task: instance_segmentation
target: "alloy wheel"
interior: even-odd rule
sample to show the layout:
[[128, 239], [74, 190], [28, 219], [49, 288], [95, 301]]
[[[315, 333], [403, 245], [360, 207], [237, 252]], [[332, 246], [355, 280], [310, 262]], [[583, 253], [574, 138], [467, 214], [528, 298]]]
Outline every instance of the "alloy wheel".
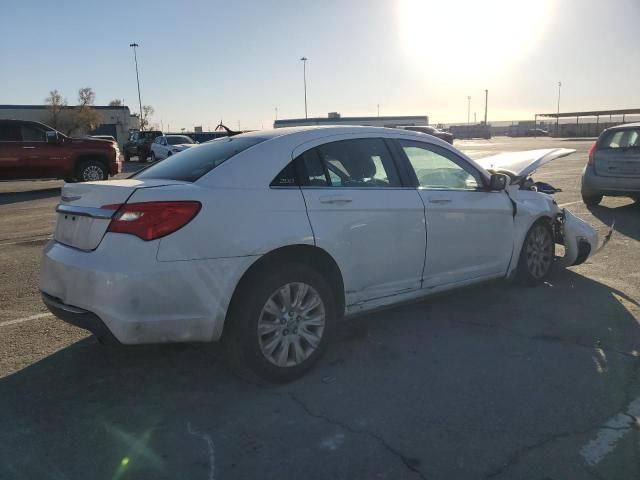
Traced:
[[324, 303], [318, 292], [310, 285], [300, 282], [285, 284], [270, 295], [261, 311], [257, 327], [257, 331], [260, 348], [262, 353], [267, 360], [278, 367], [290, 367], [298, 365], [308, 359], [320, 344], [326, 324], [326, 311]]
[[544, 277], [550, 269], [553, 257], [553, 241], [549, 229], [542, 225], [537, 225], [531, 231], [526, 244], [526, 259], [527, 267], [531, 275], [536, 279], [540, 279]]
[[90, 165], [83, 169], [82, 173], [83, 181], [87, 182], [88, 181], [98, 181], [103, 180], [104, 175], [103, 174], [103, 170], [98, 166], [94, 165]]

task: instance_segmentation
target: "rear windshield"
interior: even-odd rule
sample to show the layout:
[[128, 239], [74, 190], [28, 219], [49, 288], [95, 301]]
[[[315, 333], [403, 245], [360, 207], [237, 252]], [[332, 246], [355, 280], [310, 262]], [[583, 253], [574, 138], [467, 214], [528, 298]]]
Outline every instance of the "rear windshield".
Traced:
[[191, 182], [195, 181], [228, 159], [253, 146], [266, 140], [266, 138], [252, 136], [248, 137], [238, 136], [234, 137], [225, 137], [201, 144], [169, 157], [143, 170], [131, 178], [174, 180]]
[[192, 139], [190, 137], [184, 136], [166, 136], [167, 141], [169, 145], [186, 144], [190, 144], [194, 143]]
[[640, 147], [640, 129], [625, 129], [623, 130], [614, 130], [607, 132], [600, 142], [599, 148], [608, 148], [612, 149], [619, 148], [636, 148]]

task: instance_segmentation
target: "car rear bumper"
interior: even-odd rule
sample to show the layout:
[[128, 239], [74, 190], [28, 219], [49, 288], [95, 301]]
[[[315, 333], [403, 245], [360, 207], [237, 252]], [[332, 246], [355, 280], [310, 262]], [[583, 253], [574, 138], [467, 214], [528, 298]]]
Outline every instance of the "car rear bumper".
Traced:
[[51, 312], [58, 318], [70, 324], [87, 330], [94, 334], [103, 344], [117, 345], [121, 343], [116, 338], [101, 319], [96, 315], [86, 310], [63, 303], [60, 300], [45, 293], [41, 292], [43, 302]]
[[620, 177], [596, 175], [592, 166], [586, 166], [583, 171], [582, 178], [581, 191], [584, 196], [604, 195], [613, 196], [640, 195], [640, 177]]
[[95, 251], [82, 251], [51, 240], [44, 249], [41, 267], [40, 288], [48, 308], [59, 318], [96, 333], [104, 334], [101, 324], [121, 343], [128, 344], [209, 341], [218, 340], [221, 336], [227, 309], [236, 284], [256, 257], [246, 257], [184, 261], [157, 261], [157, 242], [144, 242], [135, 236], [108, 233]]

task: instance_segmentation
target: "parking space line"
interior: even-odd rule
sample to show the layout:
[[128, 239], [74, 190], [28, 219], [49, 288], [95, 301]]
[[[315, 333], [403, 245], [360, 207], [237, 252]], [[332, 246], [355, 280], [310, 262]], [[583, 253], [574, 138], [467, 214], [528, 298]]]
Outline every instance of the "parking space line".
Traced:
[[567, 206], [573, 205], [581, 203], [583, 203], [582, 200], [579, 200], [577, 201], [570, 202], [566, 203], [557, 205], [562, 208], [566, 207]]
[[51, 313], [47, 312], [48, 313], [43, 313], [17, 319], [1, 322], [0, 323], [0, 327], [17, 324], [26, 322], [39, 319], [42, 318], [53, 316]]

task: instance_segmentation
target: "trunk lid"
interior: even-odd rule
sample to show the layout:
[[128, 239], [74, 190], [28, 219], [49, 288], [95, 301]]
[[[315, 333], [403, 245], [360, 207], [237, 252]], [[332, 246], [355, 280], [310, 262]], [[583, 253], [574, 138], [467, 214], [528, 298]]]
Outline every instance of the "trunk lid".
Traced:
[[498, 173], [505, 172], [513, 175], [517, 177], [527, 177], [543, 165], [549, 162], [569, 155], [575, 152], [575, 149], [557, 148], [553, 149], [545, 149], [514, 152], [507, 152], [474, 160], [485, 169]]
[[56, 241], [72, 247], [87, 251], [97, 248], [109, 225], [116, 208], [104, 208], [105, 206], [125, 204], [135, 190], [187, 183], [178, 181], [150, 179], [146, 180], [125, 179], [107, 181], [78, 183], [66, 183], [62, 190], [61, 201], [56, 209], [58, 213], [54, 237]]
[[619, 177], [640, 177], [640, 148], [606, 148], [601, 150], [596, 149], [594, 153], [594, 167], [596, 174], [600, 176]]

